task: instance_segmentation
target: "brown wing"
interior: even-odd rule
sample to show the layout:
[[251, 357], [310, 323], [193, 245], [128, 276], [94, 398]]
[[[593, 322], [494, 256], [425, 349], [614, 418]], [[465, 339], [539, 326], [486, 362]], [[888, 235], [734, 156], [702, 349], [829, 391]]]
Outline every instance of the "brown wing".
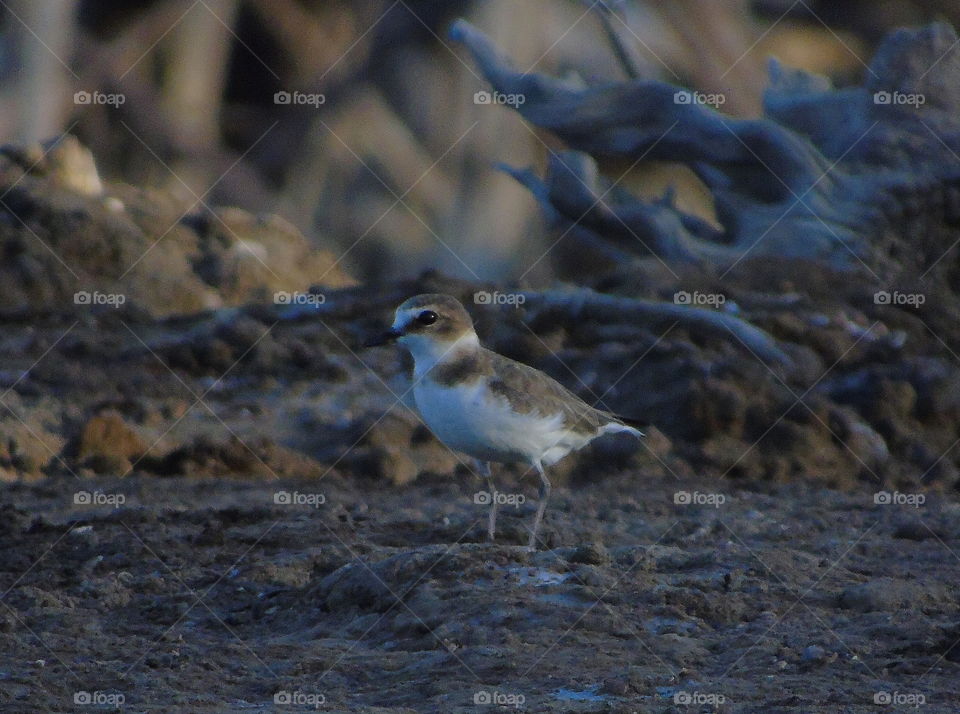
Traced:
[[612, 421], [619, 421], [611, 414], [594, 408], [582, 401], [579, 397], [552, 378], [537, 369], [491, 352], [495, 375], [490, 384], [491, 390], [507, 399], [515, 410], [521, 413], [541, 412], [545, 416], [562, 412], [565, 424], [576, 431], [586, 434], [594, 434], [604, 425]]

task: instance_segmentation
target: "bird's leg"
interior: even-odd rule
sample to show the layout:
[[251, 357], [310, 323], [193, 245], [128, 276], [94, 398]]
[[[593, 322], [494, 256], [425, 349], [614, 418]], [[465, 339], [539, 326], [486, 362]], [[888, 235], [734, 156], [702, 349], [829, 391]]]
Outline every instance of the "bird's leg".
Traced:
[[490, 506], [488, 514], [488, 526], [487, 530], [488, 538], [492, 543], [495, 539], [496, 516], [498, 506], [496, 488], [492, 476], [490, 463], [478, 460], [477, 463], [479, 471], [486, 481], [488, 490], [490, 497]]
[[537, 537], [538, 531], [544, 514], [551, 490], [551, 485], [546, 475], [543, 466], [538, 460], [535, 464], [540, 477], [540, 485], [538, 495], [538, 506], [532, 531], [528, 546], [530, 550], [536, 550]]

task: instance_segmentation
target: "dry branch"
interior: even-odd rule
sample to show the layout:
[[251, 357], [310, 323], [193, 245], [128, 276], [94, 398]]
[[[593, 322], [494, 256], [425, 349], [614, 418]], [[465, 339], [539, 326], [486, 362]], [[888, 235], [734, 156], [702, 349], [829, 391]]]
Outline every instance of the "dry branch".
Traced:
[[[530, 122], [555, 134], [575, 150], [554, 156], [542, 180], [530, 171], [511, 169], [510, 173], [527, 185], [553, 218], [568, 226], [582, 220], [592, 237], [641, 254], [655, 253], [661, 260], [710, 263], [722, 269], [750, 254], [820, 262], [834, 270], [862, 270], [876, 277], [892, 278], [904, 271], [917, 275], [933, 265], [956, 239], [960, 213], [960, 46], [954, 29], [943, 24], [891, 34], [880, 47], [861, 86], [836, 91], [825, 78], [771, 64], [771, 84], [765, 95], [766, 118], [738, 121], [692, 99], [688, 91], [663, 82], [635, 80], [581, 88], [541, 75], [519, 73], [483, 33], [462, 19], [451, 26], [451, 37], [465, 45], [494, 90], [526, 97], [515, 109]], [[590, 157], [662, 159], [686, 163], [712, 191], [721, 228], [720, 232], [664, 202], [646, 202], [619, 190], [606, 197]]]

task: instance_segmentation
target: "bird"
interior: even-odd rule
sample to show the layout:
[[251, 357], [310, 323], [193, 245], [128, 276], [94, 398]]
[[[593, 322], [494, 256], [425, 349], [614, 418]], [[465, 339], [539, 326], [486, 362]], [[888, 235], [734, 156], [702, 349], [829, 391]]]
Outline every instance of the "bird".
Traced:
[[538, 534], [552, 487], [545, 469], [603, 434], [627, 433], [640, 438], [644, 433], [627, 423], [628, 419], [591, 406], [544, 372], [485, 348], [480, 342], [470, 315], [458, 299], [446, 294], [434, 293], [412, 296], [397, 307], [391, 328], [365, 343], [368, 348], [396, 342], [410, 353], [414, 361], [412, 389], [416, 406], [425, 425], [445, 446], [474, 458], [491, 494], [487, 531], [488, 539], [494, 541], [498, 500], [490, 463], [526, 463], [539, 473], [538, 505], [528, 544], [529, 550], [536, 550]]

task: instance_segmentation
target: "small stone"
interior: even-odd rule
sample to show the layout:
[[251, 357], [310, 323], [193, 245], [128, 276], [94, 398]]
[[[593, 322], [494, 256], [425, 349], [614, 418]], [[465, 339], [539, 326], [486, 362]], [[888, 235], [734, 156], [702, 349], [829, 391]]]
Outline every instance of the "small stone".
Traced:
[[883, 611], [893, 611], [905, 606], [917, 607], [920, 600], [933, 594], [918, 586], [889, 578], [877, 578], [867, 582], [844, 589], [840, 595], [840, 606], [860, 612]]
[[629, 682], [627, 677], [612, 677], [604, 680], [599, 690], [600, 694], [616, 696], [626, 696], [629, 686]]
[[937, 537], [943, 538], [943, 533], [938, 528], [933, 527], [918, 519], [913, 519], [899, 523], [896, 527], [893, 533], [893, 538], [905, 539], [917, 541], [925, 540]]
[[610, 556], [608, 551], [602, 544], [596, 543], [592, 543], [579, 546], [569, 557], [569, 562], [593, 565], [602, 565], [610, 562]]
[[146, 443], [135, 430], [128, 425], [118, 413], [108, 412], [91, 418], [85, 425], [73, 445], [73, 452], [77, 462], [89, 467], [98, 473], [112, 473], [122, 476], [130, 467], [132, 462], [144, 454], [148, 448]]

